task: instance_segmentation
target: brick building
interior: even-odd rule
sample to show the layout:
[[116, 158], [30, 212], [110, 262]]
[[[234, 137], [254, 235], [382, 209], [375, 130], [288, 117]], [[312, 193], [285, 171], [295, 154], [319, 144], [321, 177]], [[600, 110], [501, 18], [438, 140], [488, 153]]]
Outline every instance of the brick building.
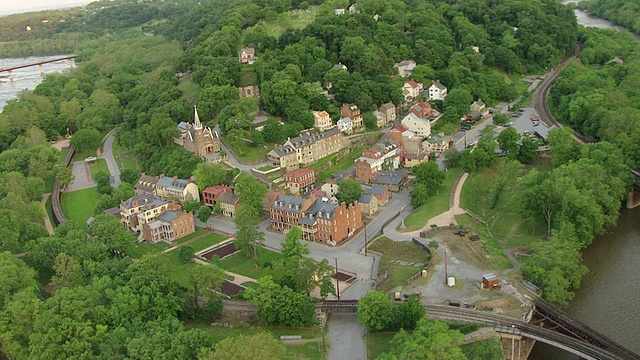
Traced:
[[316, 179], [314, 170], [307, 168], [302, 168], [284, 174], [285, 186], [292, 194], [305, 194], [310, 192], [314, 190], [315, 186]]
[[356, 104], [351, 104], [343, 103], [341, 110], [341, 118], [350, 118], [352, 122], [352, 127], [354, 130], [363, 126], [363, 117], [360, 110]]
[[202, 191], [202, 195], [204, 204], [213, 207], [217, 204], [215, 203], [222, 193], [233, 193], [233, 189], [231, 187], [224, 185], [218, 185], [209, 187]]
[[154, 243], [161, 241], [172, 241], [191, 234], [195, 232], [195, 228], [194, 217], [192, 213], [188, 213], [178, 210], [168, 210], [159, 215], [154, 221], [144, 224], [142, 228], [143, 235], [145, 240]]

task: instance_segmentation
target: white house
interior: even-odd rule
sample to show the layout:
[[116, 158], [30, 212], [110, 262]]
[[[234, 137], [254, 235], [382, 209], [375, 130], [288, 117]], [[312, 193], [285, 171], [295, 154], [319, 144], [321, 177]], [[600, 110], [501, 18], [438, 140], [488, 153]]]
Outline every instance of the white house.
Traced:
[[326, 111], [313, 111], [314, 119], [314, 127], [316, 128], [320, 131], [324, 131], [328, 130], [334, 126], [332, 121], [329, 115]]
[[432, 82], [432, 84], [429, 88], [429, 100], [440, 100], [444, 101], [447, 95], [447, 88], [438, 80]]
[[337, 121], [337, 126], [340, 131], [348, 134], [352, 134], [353, 132], [353, 124], [351, 118], [347, 117], [342, 118]]
[[378, 128], [382, 128], [387, 122], [387, 119], [386, 115], [382, 112], [378, 111], [374, 111], [373, 114], [376, 118], [376, 123]]
[[413, 79], [408, 82], [405, 83], [403, 87], [403, 94], [406, 102], [409, 102], [418, 97], [423, 89], [423, 84], [415, 81]]
[[429, 137], [431, 134], [431, 126], [428, 119], [418, 117], [415, 113], [411, 112], [402, 120], [402, 125], [404, 126], [418, 136], [425, 137]]

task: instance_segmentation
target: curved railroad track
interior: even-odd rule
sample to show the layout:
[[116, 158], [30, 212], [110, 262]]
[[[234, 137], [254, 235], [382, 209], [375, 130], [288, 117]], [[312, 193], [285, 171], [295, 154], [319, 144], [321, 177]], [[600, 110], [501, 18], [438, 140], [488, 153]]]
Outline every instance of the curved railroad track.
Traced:
[[[59, 180], [55, 180], [53, 187], [51, 201], [51, 207], [52, 211], [53, 219], [56, 225], [58, 225], [66, 223], [66, 218], [62, 210], [60, 201], [61, 193], [60, 185], [58, 181]], [[64, 166], [67, 167], [69, 166], [75, 152], [75, 151], [71, 146], [65, 157], [64, 162]]]

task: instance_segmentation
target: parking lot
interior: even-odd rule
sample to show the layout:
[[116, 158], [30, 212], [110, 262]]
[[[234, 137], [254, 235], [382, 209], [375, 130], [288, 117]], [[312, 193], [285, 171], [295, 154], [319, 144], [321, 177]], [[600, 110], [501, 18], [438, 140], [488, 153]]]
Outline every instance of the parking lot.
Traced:
[[[520, 116], [510, 116], [509, 122], [514, 124], [510, 125], [516, 129], [518, 133], [522, 135], [528, 132], [528, 133], [535, 134], [537, 130], [543, 133], [548, 133], [544, 130], [548, 130], [545, 124], [539, 120], [535, 122], [531, 120], [532, 117], [536, 117], [538, 116], [534, 108], [530, 107], [521, 109]], [[502, 126], [497, 128], [498, 133], [504, 130], [509, 126]], [[518, 113], [517, 110], [513, 112], [514, 115]]]

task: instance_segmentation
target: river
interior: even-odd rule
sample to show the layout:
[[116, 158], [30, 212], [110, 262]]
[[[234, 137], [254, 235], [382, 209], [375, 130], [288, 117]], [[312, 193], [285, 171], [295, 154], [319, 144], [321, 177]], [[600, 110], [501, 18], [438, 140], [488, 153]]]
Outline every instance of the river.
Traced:
[[[617, 224], [604, 235], [597, 237], [583, 254], [584, 262], [590, 272], [584, 276], [581, 287], [576, 294], [567, 311], [570, 315], [635, 352], [640, 354], [640, 310], [637, 306], [640, 302], [640, 268], [637, 263], [640, 252], [640, 207], [632, 210], [623, 209]], [[574, 360], [580, 358], [542, 343], [536, 343], [529, 360]], [[605, 20], [593, 17], [578, 8], [576, 14], [579, 24], [586, 26], [624, 30]], [[576, 2], [566, 0], [562, 3]]]
[[[10, 100], [15, 98], [19, 91], [26, 89], [33, 90], [43, 79], [38, 66], [36, 66], [15, 70], [13, 72], [13, 80], [10, 80], [6, 72], [0, 73], [0, 109], [4, 108], [5, 104]], [[66, 55], [55, 55], [53, 56], [14, 58], [0, 59], [0, 69], [14, 66], [64, 57]], [[45, 76], [52, 73], [66, 71], [70, 68], [67, 60], [63, 60], [43, 65]]]

